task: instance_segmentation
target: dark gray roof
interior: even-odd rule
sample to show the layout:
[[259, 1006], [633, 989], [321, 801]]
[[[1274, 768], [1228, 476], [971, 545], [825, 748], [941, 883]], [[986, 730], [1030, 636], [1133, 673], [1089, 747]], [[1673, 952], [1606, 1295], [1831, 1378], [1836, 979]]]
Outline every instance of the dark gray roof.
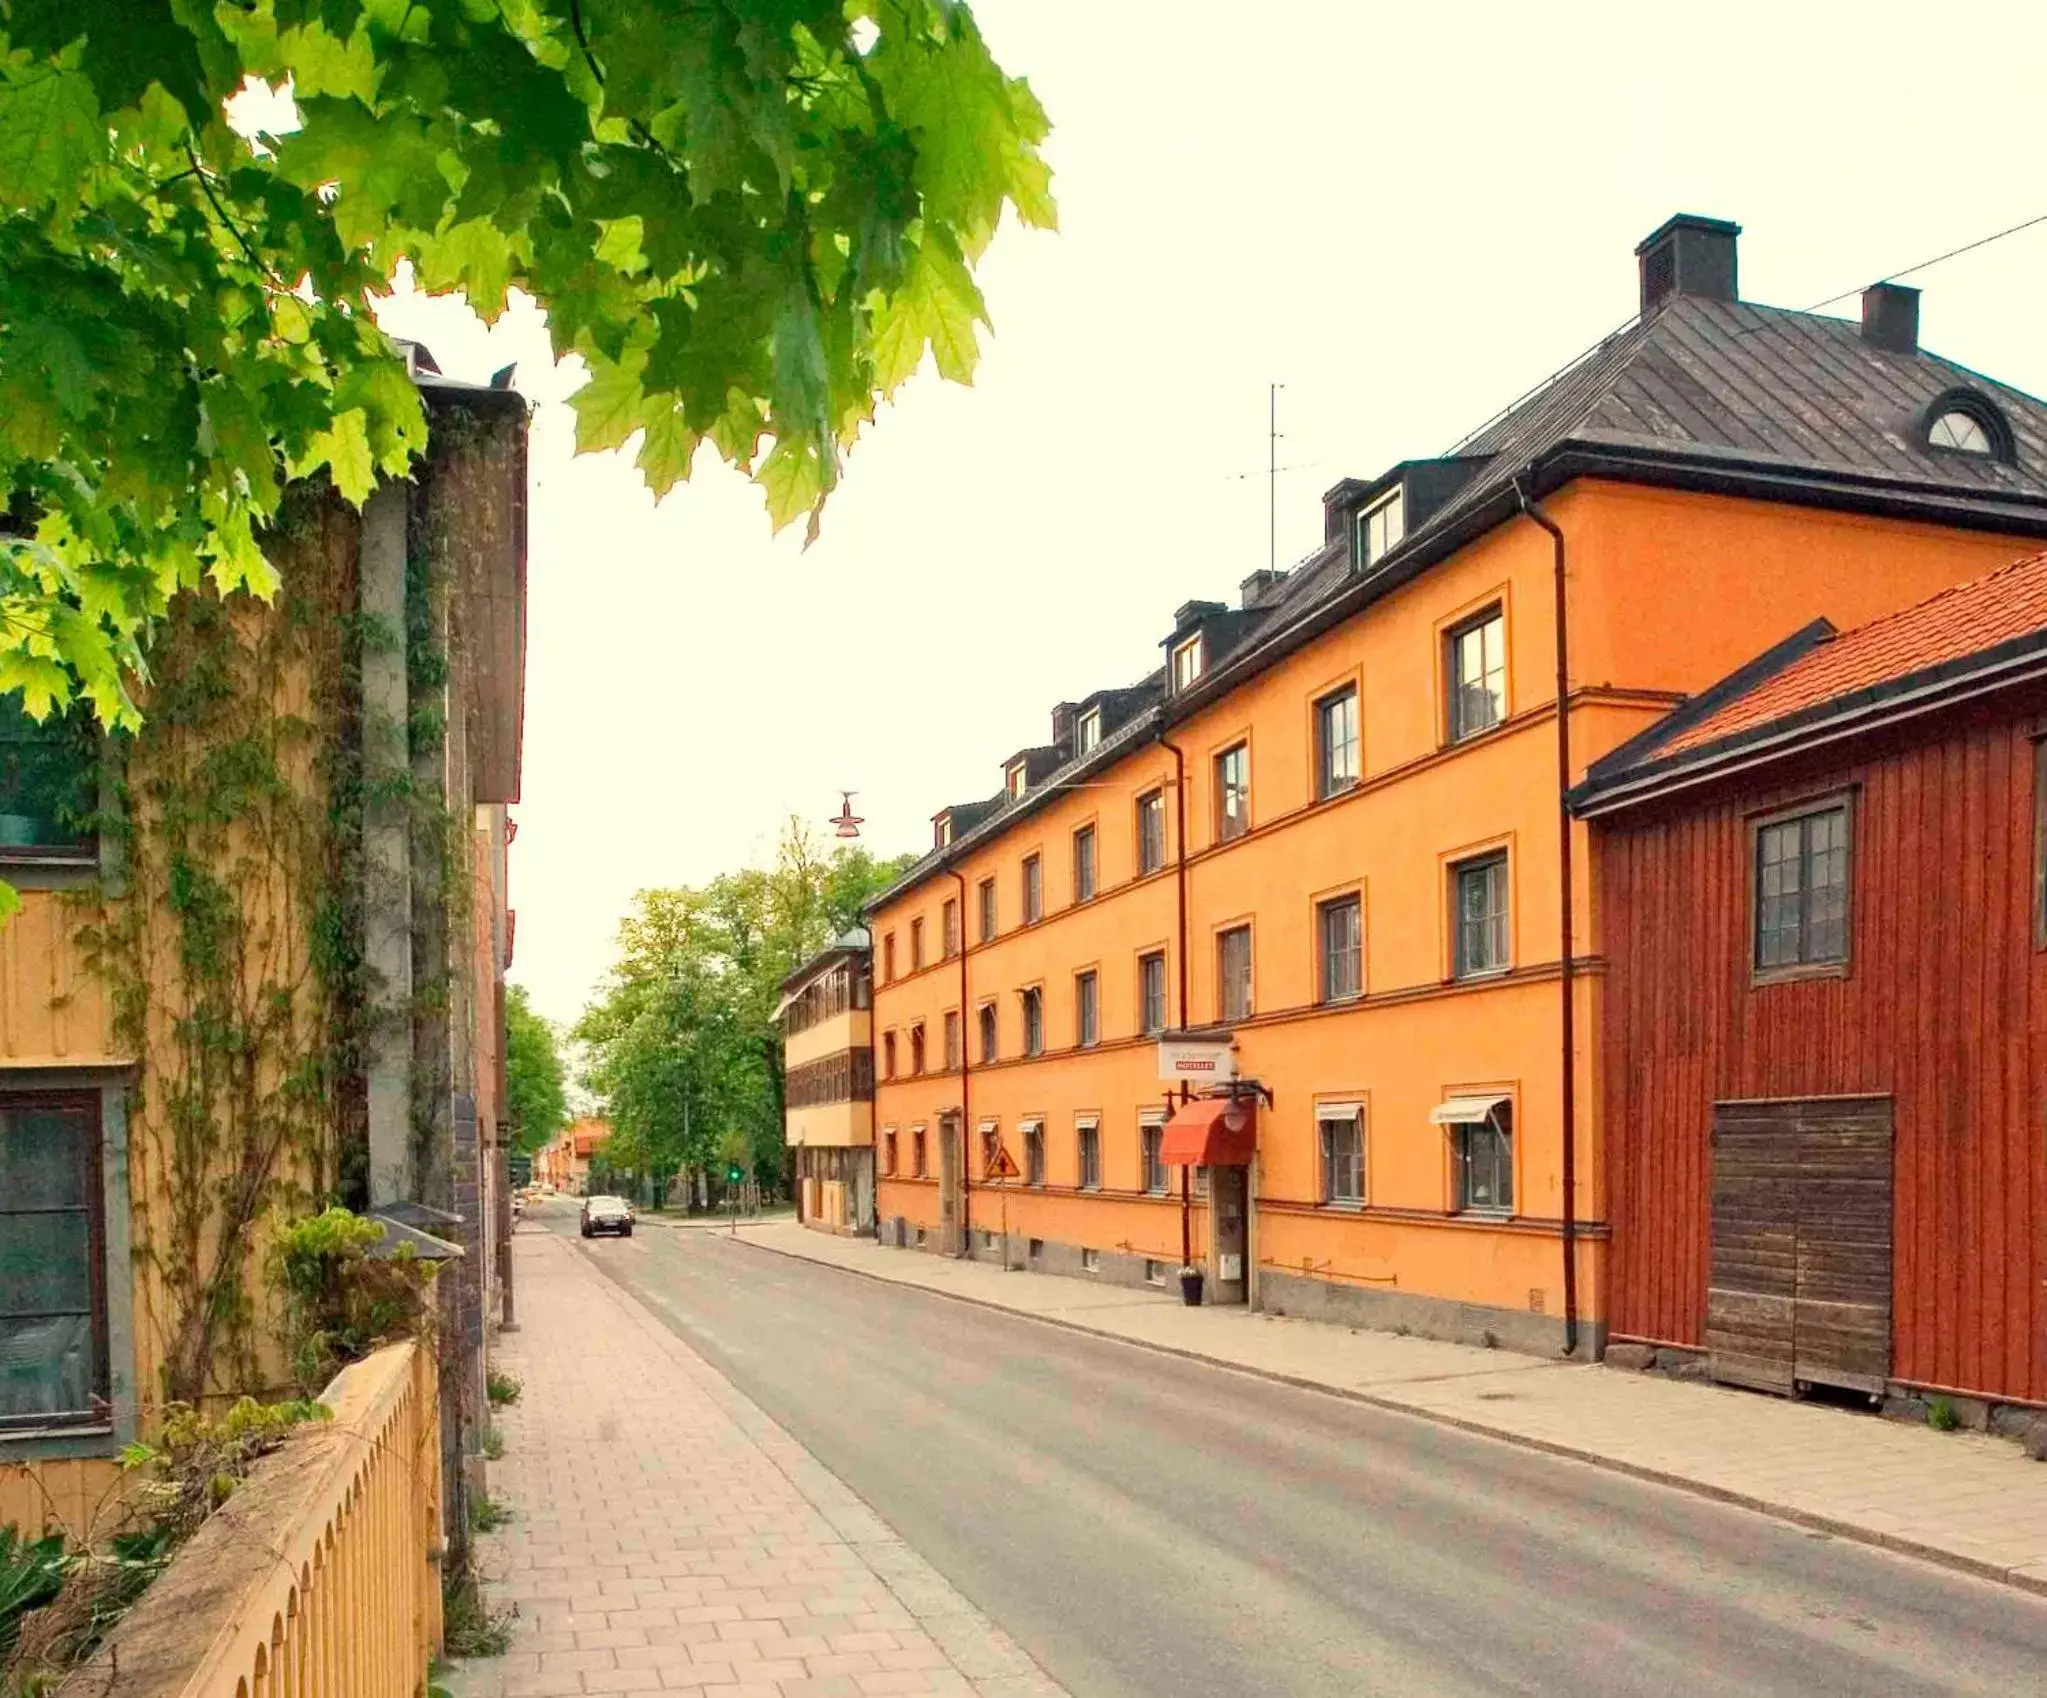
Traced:
[[[1459, 454], [1489, 456], [1494, 463], [1432, 517], [1431, 528], [1445, 523], [1564, 441], [1717, 456], [1998, 495], [2047, 496], [2047, 404], [1924, 350], [1901, 354], [1873, 347], [1849, 321], [1747, 303], [1680, 295], [1600, 343], [1536, 393], [1456, 447]], [[1998, 405], [2013, 427], [2017, 464], [1932, 449], [1925, 445], [1923, 414], [1937, 397], [1959, 388], [1974, 389]]]
[[[2047, 536], [2047, 403], [1922, 349], [1895, 353], [1865, 341], [1856, 322], [1698, 295], [1676, 294], [1613, 334], [1453, 448], [1452, 455], [1480, 463], [1468, 480], [1367, 573], [1354, 570], [1348, 538], [1333, 536], [1257, 597], [1253, 609], [1218, 615], [1205, 678], [1183, 701], [1167, 701], [1156, 673], [1153, 700], [1091, 754], [1062, 768], [1015, 802], [1005, 797], [969, 831], [924, 856], [872, 907], [921, 882], [965, 849], [1005, 831], [1009, 821], [1127, 751], [1128, 745], [1222, 693], [1513, 514], [1517, 478], [1534, 497], [1591, 468], [1606, 474]], [[2014, 462], [1932, 449], [1924, 441], [1928, 407], [1955, 389], [1972, 391], [1995, 404], [2011, 426]], [[1339, 484], [1356, 492], [1388, 481]]]

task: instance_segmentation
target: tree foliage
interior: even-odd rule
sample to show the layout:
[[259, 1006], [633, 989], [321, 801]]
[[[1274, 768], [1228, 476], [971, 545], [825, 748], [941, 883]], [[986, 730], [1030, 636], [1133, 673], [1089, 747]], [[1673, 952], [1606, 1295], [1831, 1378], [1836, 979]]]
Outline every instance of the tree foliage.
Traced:
[[708, 1165], [737, 1140], [762, 1176], [780, 1175], [783, 1141], [781, 1039], [774, 1017], [782, 979], [858, 922], [863, 904], [894, 880], [914, 857], [878, 861], [864, 850], [842, 848], [825, 856], [799, 824], [792, 821], [770, 866], [725, 874], [700, 887], [643, 891], [620, 929], [620, 958], [602, 992], [576, 1027], [593, 1060], [588, 1082], [607, 1102], [613, 1133], [605, 1154], [613, 1168], [645, 1173]]
[[[582, 448], [616, 448], [639, 434], [638, 465], [657, 494], [686, 477], [702, 442], [759, 482], [776, 525], [819, 512], [859, 431], [930, 350], [945, 377], [968, 380], [986, 312], [970, 271], [1008, 207], [1036, 226], [1052, 222], [1042, 111], [1025, 85], [1000, 71], [958, 0], [0, 0], [0, 448], [9, 507], [0, 528], [0, 692], [18, 690], [38, 718], [81, 687], [106, 723], [133, 723], [149, 632], [173, 595], [204, 584], [270, 593], [275, 577], [258, 544], [289, 479], [320, 475], [354, 503], [420, 451], [426, 423], [403, 361], [370, 310], [403, 261], [428, 290], [459, 290], [489, 319], [521, 288], [545, 307], [555, 352], [585, 359], [590, 381], [574, 398]], [[299, 127], [251, 141], [224, 114], [248, 79], [293, 90]]]
[[544, 1147], [567, 1121], [566, 1072], [555, 1026], [533, 1008], [524, 986], [511, 986], [508, 992], [506, 1009], [508, 1106], [516, 1150], [530, 1154]]

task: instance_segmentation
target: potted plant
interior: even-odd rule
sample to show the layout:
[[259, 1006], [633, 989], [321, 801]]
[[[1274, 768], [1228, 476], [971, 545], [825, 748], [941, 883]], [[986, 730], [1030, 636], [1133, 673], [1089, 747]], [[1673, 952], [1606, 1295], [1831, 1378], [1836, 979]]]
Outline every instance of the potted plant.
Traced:
[[1204, 1278], [1203, 1272], [1197, 1266], [1183, 1265], [1179, 1271], [1179, 1280], [1183, 1301], [1186, 1306], [1200, 1306], [1202, 1302]]

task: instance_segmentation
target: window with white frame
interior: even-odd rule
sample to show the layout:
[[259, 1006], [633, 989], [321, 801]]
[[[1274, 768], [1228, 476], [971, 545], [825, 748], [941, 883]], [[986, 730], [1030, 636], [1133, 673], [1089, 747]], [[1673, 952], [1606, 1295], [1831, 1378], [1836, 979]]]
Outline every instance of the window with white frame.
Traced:
[[1362, 1205], [1365, 1194], [1363, 1108], [1360, 1102], [1318, 1104], [1317, 1114], [1322, 1171], [1322, 1203], [1338, 1205]]
[[1080, 715], [1076, 728], [1076, 753], [1084, 755], [1094, 750], [1101, 742], [1102, 722], [1100, 709], [1092, 709]]
[[1151, 791], [1137, 800], [1138, 862], [1140, 876], [1156, 873], [1164, 867], [1166, 858], [1166, 820], [1165, 799], [1162, 791]]
[[1097, 972], [1089, 970], [1075, 976], [1075, 1042], [1080, 1049], [1094, 1047], [1100, 1039], [1099, 1012], [1099, 981]]
[[958, 1070], [961, 1060], [960, 1033], [960, 1017], [957, 1010], [947, 1010], [943, 1018], [943, 1035], [945, 1066], [947, 1071]]
[[1034, 987], [1021, 992], [1021, 1001], [1023, 1036], [1023, 1053], [1027, 1056], [1042, 1055], [1044, 1044], [1042, 991]]
[[1504, 851], [1456, 864], [1451, 868], [1454, 938], [1454, 976], [1462, 978], [1503, 971], [1510, 967], [1508, 865]]
[[1513, 1207], [1512, 1104], [1508, 1098], [1454, 1099], [1444, 1107], [1455, 1116], [1450, 1122], [1456, 1183], [1456, 1207], [1461, 1211], [1510, 1213]]
[[1201, 677], [1203, 661], [1202, 638], [1197, 634], [1173, 648], [1171, 660], [1173, 687], [1176, 693], [1185, 691]]
[[1155, 1035], [1165, 1031], [1167, 1020], [1166, 977], [1166, 959], [1163, 951], [1144, 954], [1139, 960], [1140, 1026], [1143, 1035]]
[[1358, 555], [1362, 565], [1369, 566], [1384, 558], [1404, 538], [1404, 489], [1396, 488], [1393, 492], [1360, 514], [1358, 521]]
[[1037, 922], [1042, 916], [1043, 887], [1041, 858], [1035, 854], [1025, 858], [1021, 870], [1022, 921], [1027, 925]]
[[946, 959], [954, 958], [959, 954], [962, 946], [959, 905], [956, 899], [949, 899], [944, 902], [942, 911], [943, 923], [943, 946]]
[[1077, 1181], [1079, 1190], [1100, 1191], [1102, 1181], [1099, 1124], [1093, 1117], [1077, 1121]]
[[945, 814], [938, 817], [934, 823], [934, 841], [937, 848], [949, 847], [953, 837], [953, 828], [951, 815]]
[[997, 1166], [1001, 1146], [1000, 1141], [999, 1124], [995, 1119], [981, 1121], [979, 1128], [980, 1148], [980, 1171], [983, 1178], [993, 1177]]
[[1013, 800], [1022, 798], [1026, 793], [1028, 778], [1027, 763], [1023, 760], [1018, 760], [1011, 763], [1005, 770], [1005, 787], [1007, 796]]
[[1321, 698], [1316, 704], [1317, 797], [1325, 799], [1355, 787], [1359, 780], [1358, 695], [1353, 685]]
[[1077, 903], [1090, 901], [1096, 893], [1097, 879], [1096, 832], [1093, 825], [1085, 825], [1074, 831], [1072, 841], [1073, 863], [1073, 900]]
[[1321, 903], [1317, 911], [1320, 951], [1320, 999], [1324, 1002], [1348, 1001], [1362, 993], [1362, 938], [1360, 897], [1354, 894]]
[[1022, 1124], [1024, 1183], [1041, 1188], [1046, 1182], [1043, 1121], [1027, 1120]]
[[1218, 986], [1218, 1018], [1226, 1023], [1251, 1018], [1253, 998], [1252, 975], [1252, 933], [1249, 924], [1231, 928], [1217, 935]]
[[1447, 637], [1448, 735], [1453, 743], [1498, 725], [1505, 717], [1504, 619], [1497, 606], [1453, 629]]
[[978, 887], [979, 931], [979, 941], [985, 943], [993, 940], [997, 930], [997, 906], [996, 881], [992, 878], [981, 881]]
[[928, 1139], [927, 1128], [921, 1124], [912, 1128], [913, 1177], [923, 1178], [928, 1176]]
[[1217, 756], [1215, 762], [1215, 837], [1218, 842], [1227, 842], [1243, 836], [1249, 830], [1249, 753], [1247, 744], [1239, 743]]
[[991, 1002], [980, 1007], [979, 1017], [981, 1060], [985, 1063], [992, 1063], [997, 1059], [998, 1045], [998, 1018], [996, 1005]]
[[1148, 1118], [1140, 1127], [1143, 1189], [1151, 1194], [1163, 1194], [1167, 1188], [1167, 1169], [1163, 1158], [1164, 1122]]

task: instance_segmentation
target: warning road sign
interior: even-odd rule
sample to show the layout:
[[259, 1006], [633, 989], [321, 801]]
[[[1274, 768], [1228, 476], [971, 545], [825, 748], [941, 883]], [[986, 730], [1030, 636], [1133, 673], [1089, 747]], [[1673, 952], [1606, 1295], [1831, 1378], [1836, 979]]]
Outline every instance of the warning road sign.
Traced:
[[1014, 1179], [1022, 1176], [1019, 1167], [1005, 1146], [998, 1142], [994, 1147], [987, 1174], [988, 1179]]

